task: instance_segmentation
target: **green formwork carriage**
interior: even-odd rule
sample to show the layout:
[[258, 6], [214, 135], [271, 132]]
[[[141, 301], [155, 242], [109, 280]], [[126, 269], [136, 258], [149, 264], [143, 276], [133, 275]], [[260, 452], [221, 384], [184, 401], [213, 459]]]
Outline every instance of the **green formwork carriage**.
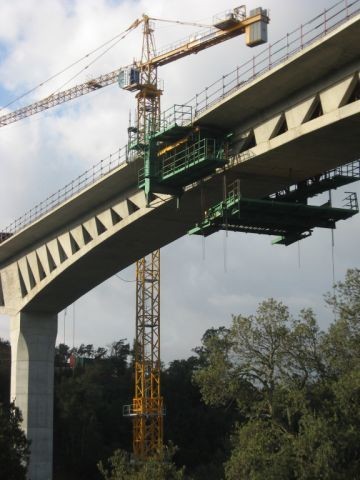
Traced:
[[[157, 156], [155, 160], [155, 168], [153, 171], [153, 177], [157, 185], [175, 187], [182, 187], [191, 183], [213, 172], [218, 168], [225, 164], [225, 160], [224, 149], [221, 147], [216, 139], [204, 138], [191, 145], [178, 150], [173, 154]], [[143, 169], [139, 170], [139, 187], [144, 189], [146, 174], [146, 165]]]
[[205, 127], [194, 126], [192, 122], [192, 107], [185, 105], [175, 105], [164, 114], [159, 124], [158, 130], [147, 138], [144, 154], [144, 167], [138, 171], [138, 187], [144, 190], [149, 205], [152, 193], [166, 193], [180, 197], [184, 187], [213, 173], [216, 169], [224, 166], [227, 161], [227, 140], [226, 133]]
[[337, 221], [349, 218], [359, 212], [356, 194], [352, 193], [347, 196], [345, 208], [335, 208], [327, 204], [319, 206], [308, 205], [304, 203], [289, 202], [267, 199], [253, 199], [241, 197], [238, 189], [232, 189], [224, 201], [217, 204], [206, 211], [204, 220], [191, 229], [188, 233], [207, 236], [221, 229], [240, 232], [281, 236], [272, 243], [287, 245], [311, 235], [312, 231], [315, 227], [334, 228]]

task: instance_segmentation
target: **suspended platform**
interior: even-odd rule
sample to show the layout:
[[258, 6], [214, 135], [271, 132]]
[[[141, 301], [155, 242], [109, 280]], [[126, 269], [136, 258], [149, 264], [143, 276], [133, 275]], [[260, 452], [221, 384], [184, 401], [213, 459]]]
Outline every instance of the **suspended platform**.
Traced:
[[320, 194], [360, 180], [360, 160], [358, 160], [314, 176], [309, 178], [293, 186], [278, 192], [268, 197], [269, 199], [273, 200], [289, 202], [306, 202], [308, 198], [310, 198]]
[[176, 105], [162, 119], [158, 131], [151, 135], [148, 140], [148, 145], [144, 158], [144, 167], [138, 170], [138, 187], [144, 189], [148, 200], [152, 193], [166, 193], [180, 197], [183, 187], [214, 173], [217, 168], [221, 168], [226, 164], [228, 155], [227, 138], [223, 131], [194, 126], [192, 122], [192, 111], [190, 106]]
[[[180, 188], [208, 175], [225, 164], [224, 152], [217, 144], [216, 139], [204, 138], [190, 145], [176, 150], [171, 154], [157, 156], [155, 169], [152, 176], [154, 180], [153, 187], [154, 192], [156, 187], [163, 186], [162, 190], [167, 186], [174, 188]], [[145, 188], [146, 171], [146, 167], [139, 170], [139, 188]]]
[[286, 202], [282, 200], [262, 199], [253, 199], [241, 197], [240, 192], [240, 182], [236, 181], [232, 186], [225, 200], [217, 204], [206, 211], [204, 220], [191, 229], [188, 233], [207, 236], [219, 230], [227, 230], [239, 232], [273, 235], [280, 235], [272, 244], [279, 244], [288, 245], [311, 235], [313, 229], [317, 227], [326, 228], [335, 228], [337, 221], [344, 220], [353, 216], [359, 211], [356, 193], [350, 193], [345, 200], [344, 208], [333, 208], [329, 203], [319, 206], [308, 205], [304, 203]]

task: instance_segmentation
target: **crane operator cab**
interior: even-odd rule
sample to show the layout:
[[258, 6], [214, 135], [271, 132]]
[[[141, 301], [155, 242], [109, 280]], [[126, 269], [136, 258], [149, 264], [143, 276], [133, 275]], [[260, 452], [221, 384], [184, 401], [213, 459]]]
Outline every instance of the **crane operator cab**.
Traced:
[[118, 81], [120, 88], [130, 91], [134, 91], [138, 89], [140, 81], [140, 69], [135, 66], [137, 65], [132, 65], [122, 68], [119, 73]]

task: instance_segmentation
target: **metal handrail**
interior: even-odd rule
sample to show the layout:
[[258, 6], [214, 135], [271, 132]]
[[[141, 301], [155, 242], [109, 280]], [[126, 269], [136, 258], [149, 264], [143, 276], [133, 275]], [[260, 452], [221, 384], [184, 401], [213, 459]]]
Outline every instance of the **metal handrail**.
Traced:
[[11, 235], [24, 228], [50, 211], [54, 209], [64, 202], [109, 173], [120, 165], [126, 162], [126, 157], [127, 149], [125, 145], [97, 163], [53, 194], [48, 197], [43, 201], [34, 206], [20, 217], [15, 220], [5, 228], [1, 230], [0, 243], [4, 241]]
[[197, 117], [205, 110], [219, 102], [240, 88], [249, 83], [265, 72], [286, 61], [292, 56], [332, 31], [337, 27], [360, 12], [360, 0], [341, 0], [312, 19], [286, 35], [274, 43], [270, 44], [257, 55], [223, 76], [190, 99], [186, 104], [194, 107], [194, 116]]
[[[332, 31], [337, 27], [360, 12], [360, 0], [341, 0], [299, 27], [265, 48], [246, 62], [238, 66], [233, 70], [220, 78], [187, 101], [183, 106], [191, 107], [193, 111], [193, 117], [196, 118], [206, 110], [218, 103], [255, 79], [278, 65], [284, 62], [297, 53]], [[171, 117], [172, 107], [164, 112], [168, 124], [177, 123]]]
[[205, 158], [215, 157], [216, 151], [216, 143], [215, 139], [204, 138], [178, 152], [167, 157], [168, 158], [161, 159], [159, 169], [161, 176], [164, 177], [175, 173], [179, 169], [186, 167], [190, 168], [192, 166], [200, 162]]
[[343, 207], [353, 211], [359, 211], [358, 201], [357, 194], [354, 192], [344, 192], [348, 195], [344, 198], [343, 203]]
[[160, 125], [160, 132], [163, 132], [174, 126], [184, 126], [192, 124], [193, 117], [192, 110], [192, 106], [188, 105], [182, 105], [176, 104], [164, 111], [161, 116]]

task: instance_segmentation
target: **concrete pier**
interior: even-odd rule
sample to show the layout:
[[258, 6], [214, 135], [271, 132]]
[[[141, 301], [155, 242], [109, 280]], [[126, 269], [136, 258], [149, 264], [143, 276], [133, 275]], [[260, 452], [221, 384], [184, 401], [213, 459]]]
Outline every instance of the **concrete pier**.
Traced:
[[31, 457], [28, 475], [29, 480], [52, 480], [53, 420], [53, 396], [55, 343], [57, 332], [57, 314], [27, 313], [21, 312], [11, 318], [11, 329], [10, 333], [11, 339], [12, 364], [11, 377], [11, 398], [20, 409], [23, 416], [23, 428], [30, 442]]

